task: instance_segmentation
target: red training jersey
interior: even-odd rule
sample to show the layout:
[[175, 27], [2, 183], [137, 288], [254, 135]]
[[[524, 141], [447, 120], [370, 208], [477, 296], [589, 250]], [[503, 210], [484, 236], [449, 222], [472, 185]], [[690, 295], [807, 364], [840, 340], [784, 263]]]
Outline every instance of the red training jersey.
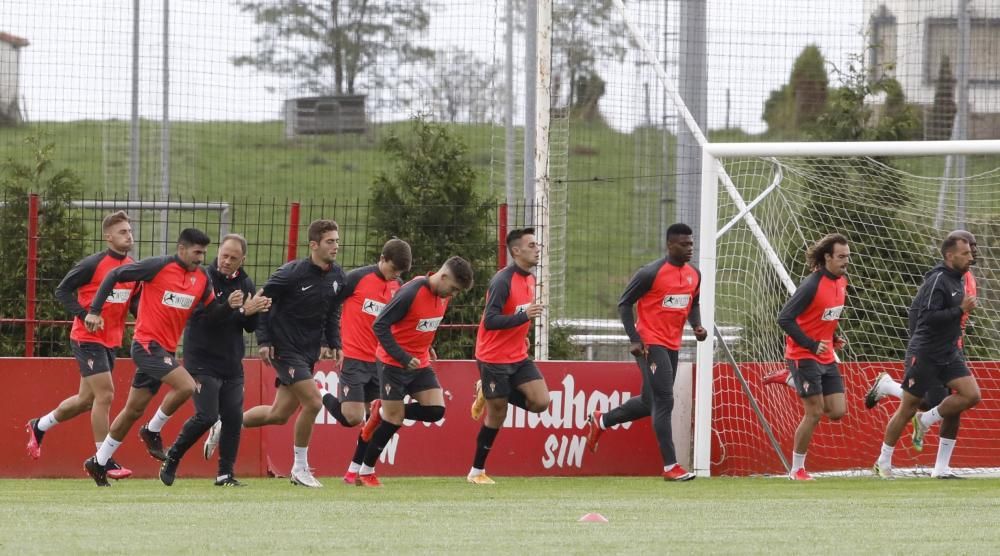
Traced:
[[[646, 345], [659, 345], [671, 350], [680, 350], [684, 324], [688, 320], [692, 326], [700, 326], [700, 272], [688, 263], [678, 264], [665, 258], [644, 266], [635, 274], [619, 300], [619, 313], [626, 331], [632, 342], [641, 342]], [[632, 305], [636, 305], [637, 319], [633, 325]]]
[[344, 290], [341, 295], [344, 299], [341, 317], [341, 331], [344, 356], [361, 361], [376, 362], [376, 353], [379, 344], [372, 328], [375, 319], [400, 288], [401, 280], [386, 280], [378, 270], [378, 265], [370, 265], [353, 270], [347, 274]]
[[144, 282], [139, 304], [134, 340], [147, 349], [150, 341], [155, 341], [168, 352], [175, 352], [181, 336], [189, 317], [199, 305], [210, 305], [214, 299], [214, 291], [206, 271], [200, 266], [189, 272], [175, 255], [149, 258], [133, 264], [123, 266], [108, 274], [101, 286], [90, 312], [102, 314], [102, 292], [111, 290], [115, 280], [138, 281]]
[[[786, 333], [786, 342], [785, 357], [793, 360], [812, 359], [824, 364], [834, 363], [833, 338], [845, 304], [848, 281], [846, 276], [837, 277], [823, 269], [814, 272], [806, 278], [781, 310], [778, 319], [779, 324]], [[819, 356], [815, 352], [820, 342], [827, 342], [829, 349]]]
[[530, 271], [526, 271], [515, 265], [511, 265], [497, 273], [491, 280], [486, 296], [486, 306], [478, 327], [475, 354], [476, 359], [485, 363], [500, 364], [516, 363], [528, 359], [528, 349], [527, 340], [531, 323], [525, 310], [534, 302], [536, 278]]
[[88, 331], [83, 320], [90, 309], [94, 298], [105, 276], [113, 270], [134, 262], [127, 254], [120, 254], [109, 249], [85, 258], [76, 264], [59, 284], [56, 290], [56, 296], [74, 317], [70, 338], [78, 343], [95, 343], [111, 348], [120, 346], [123, 340], [126, 319], [133, 296], [138, 294], [135, 282], [117, 282], [105, 300], [105, 308], [102, 314], [104, 321], [104, 327], [94, 332]]
[[376, 357], [381, 363], [405, 368], [411, 356], [419, 359], [419, 368], [429, 367], [430, 357], [429, 352], [436, 334], [451, 298], [441, 298], [431, 291], [428, 278], [430, 275], [417, 277], [403, 285], [392, 299], [383, 309], [373, 324], [373, 329], [379, 341]]

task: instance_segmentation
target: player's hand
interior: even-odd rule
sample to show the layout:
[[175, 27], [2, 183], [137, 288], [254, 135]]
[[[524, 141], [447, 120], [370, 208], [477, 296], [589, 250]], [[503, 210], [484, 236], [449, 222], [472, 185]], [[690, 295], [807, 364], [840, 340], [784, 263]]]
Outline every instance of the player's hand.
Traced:
[[648, 353], [646, 349], [642, 342], [634, 342], [630, 344], [629, 351], [632, 355], [636, 357], [644, 356]]
[[704, 327], [699, 325], [699, 326], [693, 328], [693, 330], [696, 340], [700, 342], [705, 340], [708, 335], [708, 331]]
[[429, 350], [429, 358], [436, 361], [438, 358], [435, 350], [432, 346]]
[[839, 336], [835, 336], [833, 346], [835, 350], [842, 350], [848, 343], [847, 339], [843, 337]]
[[231, 308], [237, 309], [243, 305], [244, 298], [244, 294], [241, 290], [237, 290], [232, 292], [228, 298], [228, 303]]
[[406, 369], [409, 370], [417, 370], [420, 366], [420, 359], [413, 357], [411, 357], [407, 364]]
[[968, 296], [964, 297], [960, 306], [963, 312], [968, 313], [970, 312], [978, 306], [978, 300], [976, 296]]
[[822, 355], [829, 351], [830, 349], [828, 342], [822, 341], [818, 343], [815, 353], [817, 355]]
[[273, 346], [266, 345], [259, 347], [259, 356], [263, 363], [268, 366], [273, 366], [272, 363], [275, 357], [274, 349]]
[[533, 303], [526, 308], [526, 313], [529, 319], [535, 319], [542, 316], [544, 309], [544, 305], [537, 303]]
[[259, 290], [256, 295], [249, 295], [243, 303], [244, 315], [249, 316], [262, 312], [268, 311], [271, 305], [271, 299], [262, 295], [263, 290]]
[[103, 318], [99, 315], [91, 314], [87, 314], [84, 320], [85, 326], [89, 332], [95, 332], [98, 330], [103, 329], [104, 325]]

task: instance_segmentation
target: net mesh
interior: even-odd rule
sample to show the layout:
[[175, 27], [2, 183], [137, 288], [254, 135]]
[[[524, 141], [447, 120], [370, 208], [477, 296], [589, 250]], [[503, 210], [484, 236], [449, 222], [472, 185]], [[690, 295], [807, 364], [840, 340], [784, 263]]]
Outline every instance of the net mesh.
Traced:
[[[810, 271], [805, 262], [805, 248], [829, 232], [843, 232], [851, 241], [848, 299], [839, 327], [850, 342], [840, 355], [849, 413], [839, 422], [822, 421], [812, 438], [807, 465], [811, 472], [869, 468], [878, 455], [885, 425], [899, 403], [886, 397], [872, 411], [864, 408], [863, 399], [873, 379], [883, 370], [899, 382], [907, 339], [907, 310], [925, 273], [940, 260], [939, 245], [958, 220], [977, 237], [979, 254], [974, 270], [980, 302], [966, 328], [966, 352], [984, 395], [982, 403], [964, 415], [952, 465], [962, 467], [995, 467], [1000, 465], [1000, 451], [993, 441], [1000, 426], [1000, 404], [987, 393], [1000, 386], [998, 330], [1000, 307], [993, 289], [997, 283], [997, 216], [1000, 205], [1000, 168], [996, 157], [969, 157], [970, 177], [964, 181], [939, 178], [948, 162], [944, 156], [899, 159], [853, 158], [752, 158], [724, 160], [733, 189], [720, 184], [718, 258], [716, 283], [717, 325], [737, 331], [728, 346], [786, 457], [803, 410], [795, 392], [783, 384], [765, 386], [763, 378], [785, 368], [783, 361], [784, 337], [775, 317], [789, 296], [788, 284], [767, 260], [771, 249], [796, 286]], [[718, 355], [714, 386], [713, 474], [776, 473], [784, 470], [728, 359]], [[911, 449], [908, 429], [895, 454], [894, 465], [905, 467], [933, 466], [938, 437], [934, 428], [921, 454]], [[741, 202], [753, 206], [747, 214]]]

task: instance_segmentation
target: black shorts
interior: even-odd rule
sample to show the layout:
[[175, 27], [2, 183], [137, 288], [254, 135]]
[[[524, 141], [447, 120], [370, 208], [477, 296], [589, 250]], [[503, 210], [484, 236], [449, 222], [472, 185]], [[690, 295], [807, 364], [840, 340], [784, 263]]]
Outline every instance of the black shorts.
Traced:
[[426, 367], [413, 370], [408, 370], [398, 367], [378, 362], [380, 385], [380, 398], [385, 401], [402, 401], [407, 394], [411, 395], [422, 391], [441, 388], [435, 373], [431, 367]]
[[92, 342], [82, 342], [71, 341], [72, 352], [78, 364], [81, 376], [87, 377], [106, 372], [111, 372], [114, 366], [116, 355], [114, 348], [109, 348], [101, 344]]
[[167, 351], [155, 341], [150, 341], [147, 348], [137, 342], [132, 343], [131, 355], [137, 369], [132, 382], [132, 388], [147, 388], [155, 395], [161, 386], [163, 378], [175, 369], [181, 366], [173, 353]]
[[[944, 387], [954, 379], [972, 375], [963, 356], [957, 356], [946, 362], [935, 362], [924, 356], [920, 356], [907, 352], [905, 362], [905, 370], [902, 382], [902, 389], [907, 392], [919, 398], [923, 398], [927, 393], [939, 387]], [[936, 391], [940, 396], [940, 390]]]
[[379, 398], [379, 377], [376, 363], [345, 357], [339, 377], [338, 398], [339, 402], [358, 402], [367, 403]]
[[544, 379], [534, 363], [529, 357], [519, 362], [506, 364], [495, 364], [477, 361], [477, 365], [480, 372], [484, 397], [488, 399], [509, 398], [512, 389], [520, 385], [531, 381]]
[[791, 360], [786, 360], [792, 376], [798, 395], [802, 398], [818, 395], [831, 395], [845, 392], [844, 383], [836, 363], [822, 364], [812, 359]]
[[312, 358], [308, 358], [293, 352], [287, 352], [276, 356], [272, 361], [275, 371], [276, 376], [275, 381], [275, 387], [283, 386], [289, 386], [295, 383], [307, 380], [313, 380], [314, 370], [316, 360]]

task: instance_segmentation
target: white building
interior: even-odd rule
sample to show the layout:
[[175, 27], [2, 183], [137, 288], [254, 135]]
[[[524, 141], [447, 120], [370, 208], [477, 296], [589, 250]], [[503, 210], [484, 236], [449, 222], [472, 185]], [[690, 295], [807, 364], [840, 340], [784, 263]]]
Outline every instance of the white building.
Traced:
[[19, 123], [23, 120], [19, 103], [20, 49], [30, 44], [27, 40], [4, 32], [0, 32], [0, 124], [7, 123]]
[[[936, 82], [942, 57], [948, 56], [954, 76], [958, 55], [957, 11], [960, 0], [865, 0], [866, 11], [870, 16], [867, 34], [869, 44], [868, 65], [875, 75], [886, 74], [896, 78], [900, 83], [908, 101], [928, 107], [933, 103]], [[968, 4], [971, 23], [971, 51], [969, 67], [970, 138], [1000, 138], [1000, 0], [970, 0]]]

